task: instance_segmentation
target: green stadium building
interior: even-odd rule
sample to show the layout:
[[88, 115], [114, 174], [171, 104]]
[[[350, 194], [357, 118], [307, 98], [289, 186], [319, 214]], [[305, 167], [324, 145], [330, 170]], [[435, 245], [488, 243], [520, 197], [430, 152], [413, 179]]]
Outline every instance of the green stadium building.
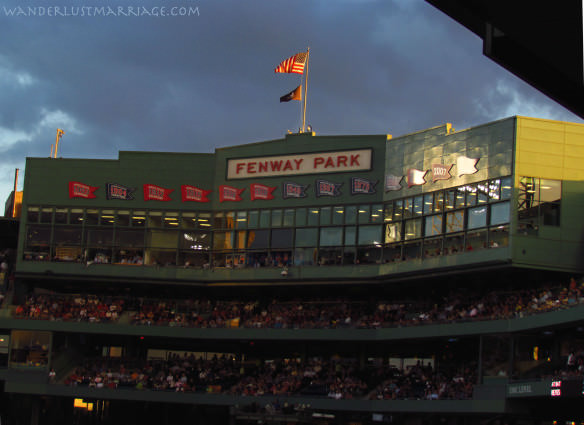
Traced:
[[2, 423], [155, 424], [553, 424], [584, 421], [584, 297], [581, 279], [584, 269], [584, 125], [523, 117], [513, 117], [458, 131], [448, 124], [405, 135], [318, 136], [313, 133], [288, 134], [281, 139], [216, 149], [214, 153], [120, 152], [117, 160], [28, 158], [14, 272], [5, 281], [3, 306], [0, 312], [0, 379], [3, 383], [0, 413]]

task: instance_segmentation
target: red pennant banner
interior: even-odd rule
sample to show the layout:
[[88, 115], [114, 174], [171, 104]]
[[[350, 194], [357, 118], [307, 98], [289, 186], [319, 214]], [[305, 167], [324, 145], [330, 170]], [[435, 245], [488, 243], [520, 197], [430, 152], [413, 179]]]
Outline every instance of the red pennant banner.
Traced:
[[170, 194], [175, 189], [167, 189], [156, 185], [150, 184], [144, 184], [143, 187], [144, 197], [144, 201], [154, 200], [157, 201], [171, 201]]
[[69, 197], [71, 198], [80, 197], [78, 198], [93, 199], [97, 196], [93, 193], [99, 188], [91, 186], [78, 182], [71, 181], [69, 184]]
[[242, 201], [241, 194], [246, 188], [240, 189], [225, 185], [220, 185], [219, 188], [220, 202], [229, 201]]
[[213, 191], [200, 189], [200, 188], [188, 185], [181, 185], [182, 198], [182, 202], [186, 202], [190, 201], [197, 202], [209, 202], [207, 195]]
[[250, 184], [251, 198], [252, 201], [257, 200], [269, 200], [274, 199], [273, 192], [277, 187], [271, 187], [260, 184], [252, 183], [254, 184]]

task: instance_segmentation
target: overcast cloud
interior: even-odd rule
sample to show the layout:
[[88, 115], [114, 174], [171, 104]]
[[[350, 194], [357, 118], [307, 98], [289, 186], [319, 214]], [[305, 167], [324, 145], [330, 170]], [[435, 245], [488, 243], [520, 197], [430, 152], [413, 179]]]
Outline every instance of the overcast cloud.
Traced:
[[[483, 56], [481, 39], [421, 0], [0, 0], [0, 203], [11, 191], [15, 167], [23, 169], [26, 156], [48, 157], [58, 127], [66, 131], [60, 143], [59, 156], [70, 158], [116, 158], [120, 150], [213, 152], [214, 148], [283, 137], [287, 130], [297, 130], [300, 125], [300, 102], [279, 103], [279, 97], [296, 88], [301, 78], [294, 74], [274, 74], [274, 68], [284, 59], [310, 46], [308, 101], [307, 117], [317, 134], [391, 134], [396, 136], [451, 122], [457, 130], [513, 115], [583, 122], [575, 116]], [[144, 13], [160, 13], [162, 9], [193, 13], [189, 16], [128, 16], [131, 7]], [[50, 16], [58, 5], [61, 14], [100, 13], [93, 8], [105, 7], [108, 16]]]

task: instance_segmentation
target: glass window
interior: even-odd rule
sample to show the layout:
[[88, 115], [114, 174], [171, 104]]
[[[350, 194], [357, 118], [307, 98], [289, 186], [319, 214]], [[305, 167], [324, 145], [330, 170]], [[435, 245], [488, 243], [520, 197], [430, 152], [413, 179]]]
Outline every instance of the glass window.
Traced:
[[164, 227], [171, 228], [178, 228], [179, 224], [179, 216], [178, 212], [166, 212], [164, 219]]
[[178, 247], [179, 232], [174, 230], [151, 230], [147, 232], [147, 245], [151, 247], [174, 249]]
[[144, 231], [142, 230], [118, 229], [116, 232], [115, 242], [117, 246], [124, 248], [140, 248], [144, 246]]
[[468, 229], [475, 229], [483, 227], [486, 227], [487, 223], [487, 206], [481, 206], [477, 207], [468, 209]]
[[377, 225], [369, 225], [367, 226], [360, 226], [358, 234], [358, 245], [380, 245], [382, 240], [381, 235], [381, 226]]
[[285, 209], [284, 211], [283, 226], [286, 227], [294, 227], [294, 216], [295, 210], [293, 209]]
[[194, 229], [196, 226], [196, 214], [193, 212], [184, 212], [182, 213], [181, 224], [181, 228], [186, 229]]
[[412, 219], [405, 221], [404, 230], [404, 235], [406, 240], [416, 239], [421, 237], [422, 219]]
[[404, 218], [403, 207], [404, 201], [402, 200], [396, 200], [394, 203], [394, 220], [401, 220]]
[[248, 220], [247, 211], [238, 211], [236, 215], [236, 228], [241, 229], [246, 229], [247, 227]]
[[425, 229], [424, 235], [427, 237], [442, 234], [443, 218], [443, 214], [438, 214], [436, 215], [429, 216], [425, 218]]
[[306, 226], [307, 220], [307, 212], [306, 208], [300, 208], [296, 210], [296, 227]]
[[467, 185], [466, 187], [465, 185], [466, 191], [466, 205], [471, 207], [477, 205], [478, 199], [477, 189], [476, 185]]
[[342, 246], [343, 242], [343, 227], [324, 227], [320, 229], [320, 246]]
[[511, 198], [512, 188], [512, 182], [510, 177], [506, 177], [501, 180], [501, 199], [504, 200], [509, 199]]
[[248, 228], [257, 228], [258, 226], [259, 215], [259, 211], [255, 210], [251, 211], [249, 211], [248, 218]]
[[272, 229], [271, 246], [272, 249], [293, 248], [293, 236], [294, 232], [293, 229]]
[[214, 232], [213, 237], [213, 250], [228, 250], [233, 249], [234, 243], [234, 232], [230, 231], [225, 232]]
[[67, 224], [67, 221], [68, 211], [65, 207], [65, 209], [61, 208], [57, 208], [55, 211], [55, 223], [58, 224]]
[[225, 222], [225, 213], [223, 212], [216, 212], [213, 216], [213, 227], [217, 229], [222, 229], [226, 227]]
[[455, 208], [456, 195], [457, 191], [454, 189], [446, 191], [445, 202], [445, 207], [447, 210], [451, 210]]
[[344, 207], [340, 206], [335, 206], [333, 211], [332, 222], [335, 225], [342, 225], [344, 222]]
[[41, 210], [40, 221], [41, 223], [45, 223], [49, 224], [52, 223], [53, 215], [53, 209], [51, 208], [42, 208]]
[[453, 232], [462, 231], [464, 227], [464, 210], [458, 210], [460, 211], [448, 212], [446, 216], [446, 232], [449, 233]]
[[444, 192], [436, 192], [434, 195], [434, 206], [433, 208], [434, 212], [442, 212], [444, 208]]
[[316, 261], [317, 253], [317, 249], [313, 247], [308, 248], [299, 248], [295, 249], [294, 254], [294, 265], [299, 266], [307, 266], [314, 265]]
[[494, 225], [505, 224], [509, 222], [510, 212], [510, 202], [500, 202], [502, 203], [492, 204], [491, 207], [490, 225]]
[[302, 228], [300, 229], [296, 229], [296, 247], [304, 247], [317, 246], [318, 228]]
[[118, 211], [117, 214], [117, 226], [124, 227], [129, 226], [130, 224], [130, 213], [127, 209], [123, 211]]
[[[132, 223], [132, 227], [145, 227], [146, 217], [146, 212], [144, 211], [133, 211], [132, 218], [131, 217]], [[89, 214], [89, 210], [88, 210], [86, 215], [86, 219], [88, 218]], [[93, 223], [89, 223], [89, 219], [86, 224], [95, 224]]]
[[[209, 250], [211, 246], [211, 233], [204, 231], [196, 231], [192, 232], [183, 232], [181, 237], [180, 246], [183, 249], [199, 251]], [[139, 241], [138, 235], [136, 235], [136, 241]]]
[[106, 229], [94, 227], [95, 228], [85, 228], [86, 236], [85, 238], [86, 244], [95, 247], [100, 247], [106, 245], [113, 245], [113, 229]]
[[331, 207], [321, 207], [320, 210], [320, 225], [330, 225], [331, 223]]
[[235, 244], [236, 249], [241, 250], [242, 250], [246, 249], [246, 245], [247, 241], [246, 237], [247, 233], [245, 230], [239, 230], [235, 232], [236, 239]]
[[493, 227], [489, 229], [489, 248], [495, 248], [507, 246], [509, 242], [509, 225], [499, 226]]
[[249, 249], [264, 249], [268, 248], [269, 240], [269, 230], [260, 230], [254, 231], [250, 230], [248, 233], [248, 239], [247, 244]]
[[490, 196], [488, 184], [487, 182], [481, 182], [476, 185], [477, 189], [478, 204], [482, 204], [487, 203], [491, 195]]
[[225, 213], [225, 228], [230, 229], [234, 229], [235, 227], [235, 213], [234, 211], [230, 211]]
[[211, 222], [211, 213], [205, 212], [198, 214], [197, 223], [200, 228], [205, 229], [209, 229], [212, 227]]
[[282, 226], [283, 212], [281, 209], [274, 209], [273, 211], [272, 209], [272, 214], [271, 221], [272, 219], [271, 226], [274, 227], [280, 227]]
[[403, 200], [403, 217], [406, 218], [411, 218], [413, 215], [413, 198], [407, 198]]
[[28, 223], [36, 223], [40, 220], [39, 219], [40, 214], [39, 213], [40, 209], [37, 207], [28, 207], [27, 212], [27, 219]]
[[500, 200], [501, 188], [501, 180], [499, 179], [493, 179], [495, 180], [491, 180], [488, 184], [488, 193], [490, 201], [493, 202]]
[[391, 203], [389, 203], [385, 205], [384, 214], [384, 221], [386, 222], [390, 222], [394, 220], [393, 213], [393, 203], [389, 202]]
[[420, 196], [416, 196], [414, 199], [413, 211], [415, 216], [421, 216], [423, 212], [423, 205], [424, 205], [423, 201], [423, 197], [421, 194]]
[[[30, 368], [42, 368], [47, 367], [48, 363], [49, 354], [51, 350], [51, 332], [27, 331], [18, 331], [14, 330], [11, 334], [11, 341], [10, 366]], [[41, 316], [37, 318], [45, 318]]]
[[348, 227], [345, 227], [345, 236], [344, 238], [345, 242], [345, 246], [354, 246], [356, 243], [356, 227], [352, 226]]
[[84, 213], [83, 209], [75, 208], [74, 208], [70, 210], [69, 221], [70, 224], [77, 224], [79, 225], [83, 223], [83, 217]]
[[50, 243], [51, 231], [50, 226], [29, 225], [31, 226], [27, 226], [27, 246], [47, 245]]
[[320, 221], [319, 218], [319, 209], [317, 208], [309, 208], [308, 213], [308, 225], [311, 226], [318, 226]]
[[384, 217], [383, 210], [383, 206], [380, 204], [374, 204], [372, 205], [371, 214], [371, 222], [374, 223], [381, 223], [383, 220], [383, 215]]
[[259, 227], [262, 228], [266, 228], [270, 227], [270, 218], [271, 214], [269, 210], [260, 210]]
[[106, 209], [101, 211], [100, 218], [100, 225], [105, 226], [113, 226], [115, 222], [115, 211], [113, 210], [108, 210]]
[[357, 208], [356, 206], [349, 206], [345, 207], [345, 224], [356, 224]]
[[424, 195], [424, 199], [423, 212], [425, 214], [431, 214], [433, 209], [432, 210], [433, 204], [433, 195], [432, 193], [428, 193]]
[[53, 237], [53, 243], [56, 245], [62, 244], [69, 245], [80, 245], [82, 237], [82, 226], [61, 226], [59, 227], [55, 227]]
[[385, 243], [388, 243], [397, 242], [401, 240], [401, 222], [396, 222], [398, 223], [387, 223], [385, 226]]
[[382, 251], [380, 246], [368, 246], [370, 247], [359, 248], [357, 252], [357, 260], [359, 264], [376, 264], [380, 263], [381, 255], [381, 251]]
[[359, 207], [358, 214], [358, 222], [361, 224], [365, 224], [369, 223], [370, 215], [370, 205], [362, 205]]
[[148, 214], [148, 227], [153, 228], [161, 228], [163, 227], [162, 220], [162, 212], [160, 211], [150, 211]]
[[464, 186], [459, 188], [458, 188], [456, 192], [456, 208], [460, 208], [466, 206], [466, 200], [465, 193], [466, 187]]

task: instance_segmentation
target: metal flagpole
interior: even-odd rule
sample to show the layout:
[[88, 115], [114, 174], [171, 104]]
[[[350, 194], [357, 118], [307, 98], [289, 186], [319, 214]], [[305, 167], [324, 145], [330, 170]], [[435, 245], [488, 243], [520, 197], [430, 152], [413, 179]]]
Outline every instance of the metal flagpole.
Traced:
[[303, 108], [302, 127], [302, 131], [300, 132], [304, 133], [305, 132], [306, 116], [306, 105], [307, 95], [308, 75], [309, 57], [309, 53], [310, 49], [308, 46], [307, 50], [306, 65], [306, 71], [305, 80], [304, 91]]

